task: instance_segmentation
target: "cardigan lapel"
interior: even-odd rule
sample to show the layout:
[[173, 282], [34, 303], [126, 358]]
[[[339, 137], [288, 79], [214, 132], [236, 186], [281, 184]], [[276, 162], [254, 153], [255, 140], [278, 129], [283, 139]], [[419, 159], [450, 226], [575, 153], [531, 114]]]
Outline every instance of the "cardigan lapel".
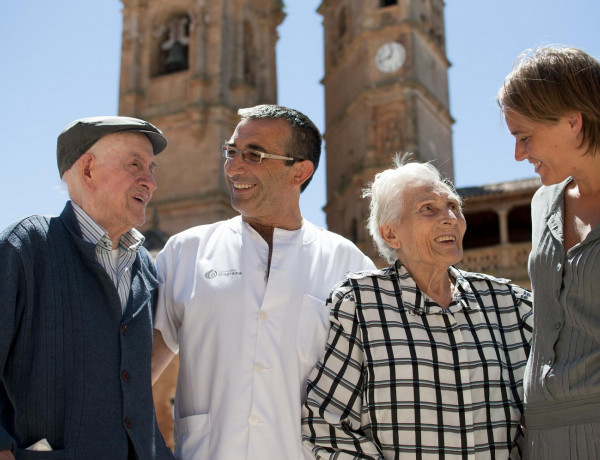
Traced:
[[154, 308], [152, 296], [156, 293], [158, 285], [158, 280], [147, 270], [142, 270], [141, 255], [138, 253], [132, 267], [131, 288], [124, 315], [123, 322], [129, 321], [139, 314], [141, 310], [145, 309], [150, 302], [153, 311]]

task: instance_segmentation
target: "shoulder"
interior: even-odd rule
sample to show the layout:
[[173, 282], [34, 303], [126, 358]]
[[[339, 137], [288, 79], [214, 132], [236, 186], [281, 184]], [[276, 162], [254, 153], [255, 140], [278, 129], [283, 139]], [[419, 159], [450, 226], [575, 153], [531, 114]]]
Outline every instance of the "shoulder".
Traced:
[[303, 220], [303, 225], [305, 232], [309, 233], [313, 233], [315, 237], [321, 239], [325, 239], [340, 245], [356, 246], [351, 241], [344, 237], [338, 234], [316, 225], [306, 220]]
[[530, 301], [532, 297], [530, 291], [522, 287], [512, 283], [509, 279], [497, 277], [487, 274], [465, 271], [452, 266], [451, 270], [459, 283], [466, 281], [468, 284], [473, 286], [476, 291], [481, 292], [485, 292], [492, 291], [497, 294], [511, 294], [517, 299]]
[[333, 289], [331, 295], [331, 319], [347, 329], [355, 318], [357, 310], [362, 309], [365, 302], [370, 303], [373, 301], [372, 296], [374, 292], [382, 289], [387, 290], [393, 290], [391, 279], [395, 271], [392, 266], [382, 269], [365, 270], [358, 272], [351, 272], [347, 274], [345, 279], [336, 284]]
[[51, 222], [57, 218], [34, 215], [15, 222], [5, 229], [0, 234], [0, 257], [4, 269], [9, 270], [13, 270], [18, 266], [30, 269], [42, 267], [47, 260], [45, 256], [50, 248], [55, 247], [58, 241], [49, 241], [51, 237], [49, 230]]
[[318, 241], [325, 247], [332, 251], [358, 255], [365, 257], [361, 250], [350, 240], [338, 234], [315, 225], [305, 219], [303, 222], [303, 227], [305, 234], [305, 242]]
[[0, 242], [4, 243], [6, 242], [16, 247], [20, 247], [34, 243], [39, 240], [46, 240], [48, 236], [48, 230], [51, 221], [57, 218], [38, 215], [33, 215], [17, 221], [10, 225], [0, 233]]
[[372, 291], [375, 285], [380, 286], [391, 282], [391, 279], [395, 272], [392, 266], [381, 269], [374, 269], [350, 272], [346, 274], [345, 279], [336, 284], [333, 289], [332, 295], [340, 298], [345, 296], [352, 292], [365, 291]]
[[367, 280], [370, 282], [375, 279], [384, 280], [390, 280], [393, 275], [395, 275], [396, 271], [393, 265], [382, 268], [375, 268], [347, 274], [349, 279], [363, 280]]
[[511, 280], [506, 278], [497, 277], [492, 275], [481, 273], [471, 272], [453, 267], [451, 270], [457, 278], [463, 278], [469, 280], [473, 282], [482, 281], [488, 281], [500, 285], [508, 285]]
[[234, 218], [229, 220], [221, 221], [210, 224], [201, 225], [187, 229], [170, 237], [166, 243], [165, 248], [192, 245], [197, 245], [199, 242], [204, 241], [214, 236], [225, 236], [232, 233], [239, 233], [240, 223], [237, 218]]

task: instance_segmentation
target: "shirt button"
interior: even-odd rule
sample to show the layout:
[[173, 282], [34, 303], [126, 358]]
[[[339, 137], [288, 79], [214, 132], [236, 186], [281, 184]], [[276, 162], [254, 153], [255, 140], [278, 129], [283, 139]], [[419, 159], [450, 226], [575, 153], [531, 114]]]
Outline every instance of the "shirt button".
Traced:
[[122, 375], [123, 381], [128, 382], [129, 382], [129, 375], [128, 370], [127, 372], [126, 370], [122, 372]]
[[560, 323], [556, 323], [555, 328], [557, 330], [559, 330], [561, 328], [562, 324]]
[[257, 371], [261, 371], [265, 369], [265, 367], [264, 363], [260, 362], [256, 362], [254, 365], [254, 369]]
[[125, 335], [127, 327], [128, 326], [124, 325], [121, 328], [121, 334], [124, 335]]
[[257, 426], [258, 425], [260, 421], [259, 417], [255, 415], [251, 415], [249, 418], [249, 421], [250, 425], [255, 426]]
[[127, 417], [125, 419], [125, 425], [127, 429], [131, 429], [132, 425], [132, 424], [131, 420]]
[[268, 314], [264, 311], [260, 310], [258, 314], [258, 319], [261, 320], [266, 320], [268, 316]]

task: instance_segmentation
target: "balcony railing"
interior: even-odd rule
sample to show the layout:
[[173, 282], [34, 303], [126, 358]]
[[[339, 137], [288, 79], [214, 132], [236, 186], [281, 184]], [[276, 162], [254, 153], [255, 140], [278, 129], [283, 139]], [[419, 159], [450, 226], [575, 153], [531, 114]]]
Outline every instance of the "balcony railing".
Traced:
[[529, 283], [527, 271], [527, 263], [532, 243], [526, 242], [524, 243], [511, 243], [482, 248], [465, 250], [462, 261], [457, 265], [459, 268], [474, 272], [484, 273], [498, 277], [511, 279], [515, 283], [523, 286], [529, 288]]

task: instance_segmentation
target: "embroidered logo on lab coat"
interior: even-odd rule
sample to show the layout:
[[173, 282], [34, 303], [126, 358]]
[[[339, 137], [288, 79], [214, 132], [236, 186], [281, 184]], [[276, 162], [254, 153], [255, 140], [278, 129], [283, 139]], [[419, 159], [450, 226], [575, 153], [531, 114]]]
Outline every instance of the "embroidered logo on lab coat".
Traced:
[[222, 276], [241, 276], [242, 272], [238, 270], [232, 269], [223, 271], [219, 271], [212, 269], [208, 271], [204, 274], [205, 278], [210, 280]]

